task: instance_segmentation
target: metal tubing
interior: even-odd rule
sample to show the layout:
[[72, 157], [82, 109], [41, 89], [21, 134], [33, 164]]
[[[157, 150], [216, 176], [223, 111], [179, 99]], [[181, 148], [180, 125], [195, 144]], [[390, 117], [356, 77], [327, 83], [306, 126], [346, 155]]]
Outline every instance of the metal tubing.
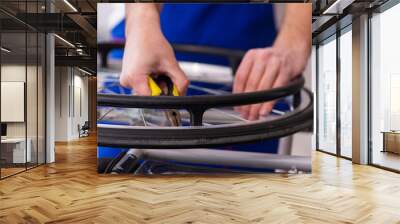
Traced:
[[160, 161], [169, 161], [209, 165], [240, 167], [254, 169], [271, 169], [298, 170], [306, 172], [311, 172], [311, 158], [307, 156], [303, 156], [281, 155], [265, 153], [235, 151], [211, 149], [189, 149], [182, 151], [183, 150], [167, 149], [144, 149], [146, 150], [135, 149], [135, 153], [143, 154], [145, 159], [152, 159]]

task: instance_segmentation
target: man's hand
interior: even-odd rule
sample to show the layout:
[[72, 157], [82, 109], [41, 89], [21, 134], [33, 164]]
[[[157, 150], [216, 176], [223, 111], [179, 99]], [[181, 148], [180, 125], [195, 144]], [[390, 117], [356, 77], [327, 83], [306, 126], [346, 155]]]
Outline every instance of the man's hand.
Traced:
[[[269, 48], [253, 49], [247, 52], [237, 71], [234, 84], [234, 92], [238, 93], [243, 92], [249, 92], [260, 91], [268, 89], [280, 87], [286, 85], [291, 79], [300, 74], [303, 69], [301, 65], [295, 65], [292, 57], [289, 51], [273, 47]], [[244, 118], [251, 120], [256, 120], [261, 116], [269, 114], [274, 106], [274, 102], [269, 102], [267, 103], [250, 105], [239, 107], [238, 110]]]
[[159, 11], [156, 5], [152, 4], [143, 4], [136, 3], [132, 4], [126, 4], [127, 15], [126, 24], [126, 41], [123, 59], [122, 71], [120, 77], [120, 82], [122, 86], [133, 88], [136, 95], [150, 95], [151, 93], [148, 84], [148, 76], [151, 74], [155, 75], [160, 74], [168, 75], [171, 79], [178, 90], [180, 95], [184, 95], [188, 86], [189, 82], [185, 75], [179, 66], [177, 62], [172, 48], [161, 32], [159, 21]]
[[[244, 57], [236, 73], [233, 91], [235, 93], [260, 91], [284, 86], [288, 84], [290, 80], [301, 74], [306, 66], [311, 49], [311, 4], [289, 4], [286, 7], [285, 17], [278, 36], [273, 46], [271, 47], [249, 50]], [[268, 102], [266, 103], [257, 104], [242, 106], [235, 109], [245, 118], [251, 120], [257, 120], [261, 116], [267, 115], [271, 112], [275, 102]]]

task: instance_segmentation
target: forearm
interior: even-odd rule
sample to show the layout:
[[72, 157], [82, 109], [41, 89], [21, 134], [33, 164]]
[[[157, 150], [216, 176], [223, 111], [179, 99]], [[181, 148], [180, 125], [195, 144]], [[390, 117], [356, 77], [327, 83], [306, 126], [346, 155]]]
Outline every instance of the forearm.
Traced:
[[151, 30], [156, 29], [160, 29], [160, 17], [159, 15], [163, 4], [149, 3], [127, 3], [125, 8], [126, 14], [126, 36], [129, 37], [132, 33], [137, 31], [144, 32], [149, 29]]
[[286, 4], [285, 9], [284, 17], [277, 37], [274, 43], [274, 46], [280, 48], [289, 48], [297, 58], [296, 60], [301, 60], [301, 64], [305, 64], [310, 54], [311, 50], [311, 25], [312, 15], [311, 13], [312, 9], [311, 4], [300, 3], [292, 4]]

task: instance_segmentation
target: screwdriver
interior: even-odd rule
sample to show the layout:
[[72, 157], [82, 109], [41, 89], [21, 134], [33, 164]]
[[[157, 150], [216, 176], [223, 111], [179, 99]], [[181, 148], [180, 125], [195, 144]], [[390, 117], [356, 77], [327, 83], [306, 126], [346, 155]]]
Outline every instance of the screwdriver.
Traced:
[[[160, 75], [153, 77], [149, 75], [148, 78], [149, 86], [151, 91], [151, 95], [154, 96], [179, 96], [179, 93], [176, 87], [168, 76], [164, 75]], [[165, 110], [165, 115], [171, 126], [181, 126], [181, 117], [179, 111], [175, 109], [169, 109]]]

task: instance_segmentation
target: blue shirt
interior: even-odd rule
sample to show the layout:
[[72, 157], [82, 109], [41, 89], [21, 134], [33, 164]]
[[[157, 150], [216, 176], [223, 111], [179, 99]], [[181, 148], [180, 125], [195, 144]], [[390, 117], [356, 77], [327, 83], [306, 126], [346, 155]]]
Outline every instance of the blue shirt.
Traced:
[[[274, 19], [272, 4], [211, 4], [195, 3], [193, 4], [164, 4], [161, 15], [161, 28], [163, 33], [169, 42], [181, 44], [190, 44], [225, 48], [246, 51], [253, 48], [259, 48], [272, 45], [276, 35], [276, 29]], [[224, 61], [209, 57], [196, 57], [189, 55], [177, 54], [178, 60], [186, 60], [222, 64], [227, 64]]]
[[[276, 30], [272, 4], [258, 4], [254, 3], [250, 4], [226, 4], [192, 3], [188, 4], [176, 3], [163, 4], [163, 7], [160, 18], [162, 32], [170, 43], [200, 45], [218, 47], [246, 51], [250, 49], [271, 46], [276, 36]], [[196, 61], [208, 63], [223, 64], [227, 64], [226, 60], [209, 56], [203, 57], [177, 53], [178, 60]], [[112, 36], [117, 39], [124, 38], [125, 22], [124, 20], [112, 30]], [[122, 52], [116, 52], [112, 55], [117, 58], [122, 58]]]

